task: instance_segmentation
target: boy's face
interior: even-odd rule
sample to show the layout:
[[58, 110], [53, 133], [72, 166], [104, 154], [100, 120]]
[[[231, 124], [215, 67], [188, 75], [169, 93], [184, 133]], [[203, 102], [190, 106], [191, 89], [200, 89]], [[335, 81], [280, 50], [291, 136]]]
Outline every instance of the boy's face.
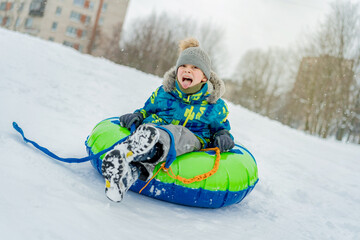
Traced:
[[179, 67], [177, 71], [177, 78], [182, 87], [182, 88], [187, 89], [196, 85], [202, 82], [206, 82], [208, 80], [207, 79], [204, 74], [200, 69], [193, 65], [188, 64], [184, 64]]

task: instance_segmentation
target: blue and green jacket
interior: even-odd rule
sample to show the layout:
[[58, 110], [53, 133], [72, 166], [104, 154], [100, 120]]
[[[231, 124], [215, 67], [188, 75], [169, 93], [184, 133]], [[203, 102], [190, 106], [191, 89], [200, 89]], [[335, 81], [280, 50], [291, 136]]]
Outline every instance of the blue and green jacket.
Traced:
[[163, 85], [156, 89], [145, 103], [144, 107], [135, 111], [143, 114], [144, 119], [143, 123], [153, 123], [159, 125], [165, 125], [170, 124], [179, 125], [183, 125], [195, 134], [201, 142], [203, 148], [208, 147], [215, 133], [221, 130], [225, 130], [230, 131], [230, 125], [227, 117], [229, 113], [226, 103], [220, 98], [225, 90], [224, 84], [213, 71], [210, 78], [200, 91], [194, 94], [188, 95], [182, 92], [179, 87], [176, 80], [176, 69], [172, 67], [164, 76]]

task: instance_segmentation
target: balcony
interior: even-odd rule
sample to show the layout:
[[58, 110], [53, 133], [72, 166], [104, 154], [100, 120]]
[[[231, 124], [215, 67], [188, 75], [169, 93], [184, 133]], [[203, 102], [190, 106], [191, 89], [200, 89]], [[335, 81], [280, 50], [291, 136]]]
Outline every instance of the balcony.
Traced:
[[45, 10], [45, 8], [47, 0], [33, 0], [30, 5], [29, 14], [31, 16], [43, 17]]

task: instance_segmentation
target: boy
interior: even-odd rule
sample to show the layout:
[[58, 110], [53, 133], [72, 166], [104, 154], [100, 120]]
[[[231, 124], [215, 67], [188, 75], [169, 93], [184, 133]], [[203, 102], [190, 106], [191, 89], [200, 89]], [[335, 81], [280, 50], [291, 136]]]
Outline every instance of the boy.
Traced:
[[108, 198], [113, 201], [120, 202], [127, 191], [138, 178], [144, 181], [150, 178], [156, 164], [165, 160], [169, 151], [171, 138], [175, 145], [176, 156], [208, 147], [218, 147], [222, 153], [234, 147], [233, 138], [229, 131], [230, 125], [227, 119], [228, 111], [225, 102], [220, 98], [225, 90], [224, 84], [211, 69], [210, 57], [199, 46], [199, 42], [193, 37], [180, 42], [180, 54], [175, 67], [171, 68], [164, 76], [163, 85], [158, 88], [147, 101], [143, 108], [137, 110], [133, 113], [127, 114], [120, 117], [121, 126], [130, 129], [133, 124], [137, 129], [127, 139], [105, 155], [102, 165], [102, 171], [106, 181], [106, 187], [105, 191]]

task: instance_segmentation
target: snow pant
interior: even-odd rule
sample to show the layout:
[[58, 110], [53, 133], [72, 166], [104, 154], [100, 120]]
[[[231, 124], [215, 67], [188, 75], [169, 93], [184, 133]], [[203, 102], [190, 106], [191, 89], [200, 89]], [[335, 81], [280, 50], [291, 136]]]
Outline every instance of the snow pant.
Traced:
[[[155, 166], [160, 162], [165, 161], [170, 149], [171, 139], [168, 132], [162, 129], [158, 128], [159, 134], [159, 140], [155, 145], [153, 150], [151, 155], [152, 155], [150, 159], [130, 163], [135, 166], [140, 170], [140, 174], [139, 179], [145, 181], [146, 181], [152, 177]], [[176, 151], [176, 156], [180, 156], [180, 155], [201, 149], [201, 144], [199, 140], [190, 130], [183, 126], [179, 125], [173, 125], [161, 125], [161, 127], [166, 128], [173, 136], [175, 149]], [[150, 124], [154, 126], [154, 124]]]

